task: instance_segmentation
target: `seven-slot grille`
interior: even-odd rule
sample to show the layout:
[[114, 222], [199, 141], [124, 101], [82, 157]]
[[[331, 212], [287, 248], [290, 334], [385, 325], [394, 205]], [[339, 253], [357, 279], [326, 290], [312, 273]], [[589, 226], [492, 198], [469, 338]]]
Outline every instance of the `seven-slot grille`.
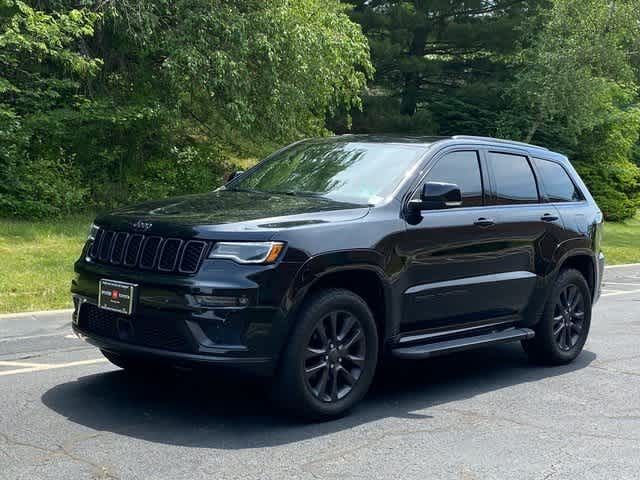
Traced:
[[176, 238], [165, 238], [161, 236], [112, 231], [100, 228], [95, 234], [95, 238], [88, 248], [88, 255], [92, 260], [102, 263], [106, 263], [145, 270], [191, 274], [197, 271], [203, 258], [207, 251], [208, 243], [200, 240], [184, 240]]

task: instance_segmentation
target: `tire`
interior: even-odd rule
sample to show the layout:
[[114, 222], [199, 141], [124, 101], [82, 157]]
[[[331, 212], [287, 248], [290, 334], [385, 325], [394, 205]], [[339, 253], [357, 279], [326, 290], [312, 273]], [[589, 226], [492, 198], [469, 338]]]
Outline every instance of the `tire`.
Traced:
[[114, 365], [125, 370], [128, 373], [139, 375], [157, 375], [159, 372], [167, 370], [161, 364], [144, 359], [140, 357], [135, 357], [126, 355], [118, 354], [101, 349], [101, 353]]
[[362, 298], [349, 290], [337, 289], [320, 290], [306, 301], [299, 313], [295, 327], [278, 364], [273, 390], [273, 398], [277, 406], [294, 415], [306, 420], [319, 421], [340, 417], [347, 412], [364, 397], [371, 385], [375, 373], [378, 357], [378, 339], [376, 323], [370, 309]]
[[586, 281], [580, 272], [574, 269], [562, 270], [555, 282], [551, 293], [545, 305], [542, 317], [534, 329], [536, 334], [534, 338], [522, 342], [523, 347], [531, 359], [539, 363], [550, 365], [562, 365], [572, 362], [581, 352], [587, 339], [591, 318], [591, 293]]

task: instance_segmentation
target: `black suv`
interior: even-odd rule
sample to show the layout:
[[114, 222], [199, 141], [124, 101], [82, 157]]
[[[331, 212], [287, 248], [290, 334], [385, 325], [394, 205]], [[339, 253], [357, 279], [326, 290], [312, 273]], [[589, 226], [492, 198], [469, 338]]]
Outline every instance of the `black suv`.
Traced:
[[489, 138], [460, 136], [431, 138], [345, 136], [300, 141], [279, 151], [211, 193], [154, 201], [122, 209], [96, 219], [76, 268], [72, 288], [75, 307], [73, 326], [78, 335], [100, 348], [109, 361], [130, 371], [165, 366], [220, 365], [271, 377], [278, 403], [299, 414], [317, 419], [341, 415], [362, 398], [369, 388], [379, 361], [389, 355], [404, 359], [416, 359], [491, 344], [520, 341], [531, 358], [550, 364], [569, 363], [582, 351], [589, 330], [592, 304], [599, 298], [604, 259], [600, 249], [603, 215], [567, 158], [537, 146]]

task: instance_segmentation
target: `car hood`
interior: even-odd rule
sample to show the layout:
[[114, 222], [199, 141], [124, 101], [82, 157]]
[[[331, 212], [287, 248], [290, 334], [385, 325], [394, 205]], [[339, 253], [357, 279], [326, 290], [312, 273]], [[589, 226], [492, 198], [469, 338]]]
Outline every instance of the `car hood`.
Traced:
[[194, 236], [206, 236], [207, 232], [260, 232], [264, 233], [316, 224], [355, 220], [364, 216], [368, 213], [370, 207], [333, 201], [324, 198], [226, 190], [222, 189], [212, 192], [152, 201], [122, 208], [95, 220], [100, 225], [108, 225], [116, 229], [135, 230], [136, 223], [147, 228], [146, 233], [159, 235], [186, 234]]

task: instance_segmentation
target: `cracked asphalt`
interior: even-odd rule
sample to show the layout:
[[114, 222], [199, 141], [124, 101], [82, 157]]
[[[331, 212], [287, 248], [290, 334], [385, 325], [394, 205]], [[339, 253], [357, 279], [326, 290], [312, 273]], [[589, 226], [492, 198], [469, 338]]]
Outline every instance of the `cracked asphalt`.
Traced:
[[518, 344], [483, 349], [425, 361], [397, 363], [379, 375], [373, 389], [362, 405], [346, 418], [322, 424], [302, 424], [276, 414], [265, 400], [265, 386], [232, 377], [213, 374], [205, 377], [182, 372], [150, 378], [132, 378], [102, 360], [97, 350], [70, 336], [70, 312], [0, 318], [0, 479], [275, 479], [501, 479], [640, 479], [640, 265], [607, 269], [605, 293], [595, 309], [589, 341], [579, 359], [569, 366], [545, 368], [529, 365]]

